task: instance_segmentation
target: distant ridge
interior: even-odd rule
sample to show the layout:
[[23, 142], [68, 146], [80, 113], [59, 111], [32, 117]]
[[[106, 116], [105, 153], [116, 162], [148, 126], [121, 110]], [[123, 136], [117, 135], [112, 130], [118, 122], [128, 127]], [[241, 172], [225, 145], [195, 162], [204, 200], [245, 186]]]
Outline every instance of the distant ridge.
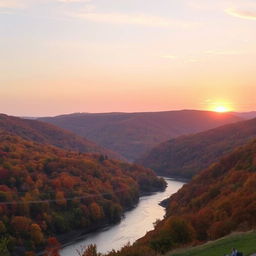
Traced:
[[154, 169], [159, 174], [163, 174], [169, 176], [176, 176], [190, 178], [203, 169], [207, 167], [214, 162], [218, 161], [220, 157], [227, 153], [232, 151], [233, 149], [250, 141], [251, 139], [256, 138], [256, 119], [250, 120], [224, 126], [207, 131], [192, 135], [178, 137], [177, 139], [172, 139], [157, 146], [143, 157], [137, 160], [137, 162], [145, 166]]
[[97, 113], [93, 114], [87, 113], [77, 113], [64, 115], [53, 117], [38, 118], [41, 120], [71, 131], [79, 135], [87, 138], [95, 142], [120, 154], [126, 158], [132, 161], [134, 160], [160, 143], [172, 138], [182, 135], [195, 133], [217, 127], [226, 124], [240, 121], [243, 119], [229, 113], [218, 113], [209, 111], [187, 110], [179, 111], [148, 112], [130, 113]]
[[51, 124], [45, 123], [41, 121], [26, 119], [10, 116], [4, 114], [0, 114], [0, 130], [22, 137], [24, 139], [40, 143], [53, 145], [63, 149], [81, 152], [86, 153], [97, 153], [107, 155], [112, 158], [119, 159], [125, 159], [117, 154], [100, 146], [95, 143], [90, 141], [83, 137], [81, 137], [69, 131], [62, 129]]
[[256, 118], [256, 111], [253, 111], [249, 112], [233, 112], [231, 113], [239, 117], [246, 119], [251, 119]]

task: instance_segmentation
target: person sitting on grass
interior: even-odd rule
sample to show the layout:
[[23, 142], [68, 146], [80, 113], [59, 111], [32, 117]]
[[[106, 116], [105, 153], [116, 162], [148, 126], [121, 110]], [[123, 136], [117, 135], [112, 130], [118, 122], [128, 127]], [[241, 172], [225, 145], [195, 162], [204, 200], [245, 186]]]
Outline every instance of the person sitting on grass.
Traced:
[[238, 253], [237, 249], [233, 248], [231, 252], [231, 256], [237, 256], [237, 251]]
[[[233, 248], [231, 252], [231, 255], [229, 256], [243, 256], [243, 253], [238, 251], [237, 249]], [[230, 255], [225, 255], [228, 256]]]

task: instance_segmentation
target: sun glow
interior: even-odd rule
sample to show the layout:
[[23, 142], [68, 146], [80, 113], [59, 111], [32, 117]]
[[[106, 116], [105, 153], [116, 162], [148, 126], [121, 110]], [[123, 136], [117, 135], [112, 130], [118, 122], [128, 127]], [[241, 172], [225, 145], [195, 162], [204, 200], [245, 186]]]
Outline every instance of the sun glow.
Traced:
[[230, 110], [228, 107], [224, 106], [223, 106], [219, 105], [221, 106], [216, 106], [214, 109], [215, 112], [222, 113], [229, 112]]
[[219, 113], [224, 113], [233, 111], [233, 108], [231, 103], [226, 101], [213, 101], [209, 100], [209, 105], [208, 109], [211, 111], [213, 111]]

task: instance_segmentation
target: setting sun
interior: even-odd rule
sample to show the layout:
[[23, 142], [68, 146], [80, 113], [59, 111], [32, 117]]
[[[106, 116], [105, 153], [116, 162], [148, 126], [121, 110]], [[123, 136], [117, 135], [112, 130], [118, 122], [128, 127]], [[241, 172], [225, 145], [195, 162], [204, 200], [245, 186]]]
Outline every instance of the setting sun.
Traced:
[[214, 111], [217, 112], [222, 113], [231, 111], [227, 108], [228, 107], [223, 106], [218, 106], [214, 108]]

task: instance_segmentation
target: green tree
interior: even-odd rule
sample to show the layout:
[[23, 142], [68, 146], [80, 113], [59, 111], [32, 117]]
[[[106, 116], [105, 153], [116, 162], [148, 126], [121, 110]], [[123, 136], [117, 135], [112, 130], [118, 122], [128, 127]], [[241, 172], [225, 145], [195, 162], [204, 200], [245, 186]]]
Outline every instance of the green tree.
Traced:
[[10, 253], [8, 249], [8, 244], [9, 240], [6, 238], [2, 237], [1, 239], [0, 237], [0, 255], [3, 256], [10, 256]]
[[97, 249], [96, 245], [89, 245], [89, 246], [80, 252], [78, 250], [78, 255], [81, 256], [103, 256], [101, 255], [103, 254], [97, 253]]

